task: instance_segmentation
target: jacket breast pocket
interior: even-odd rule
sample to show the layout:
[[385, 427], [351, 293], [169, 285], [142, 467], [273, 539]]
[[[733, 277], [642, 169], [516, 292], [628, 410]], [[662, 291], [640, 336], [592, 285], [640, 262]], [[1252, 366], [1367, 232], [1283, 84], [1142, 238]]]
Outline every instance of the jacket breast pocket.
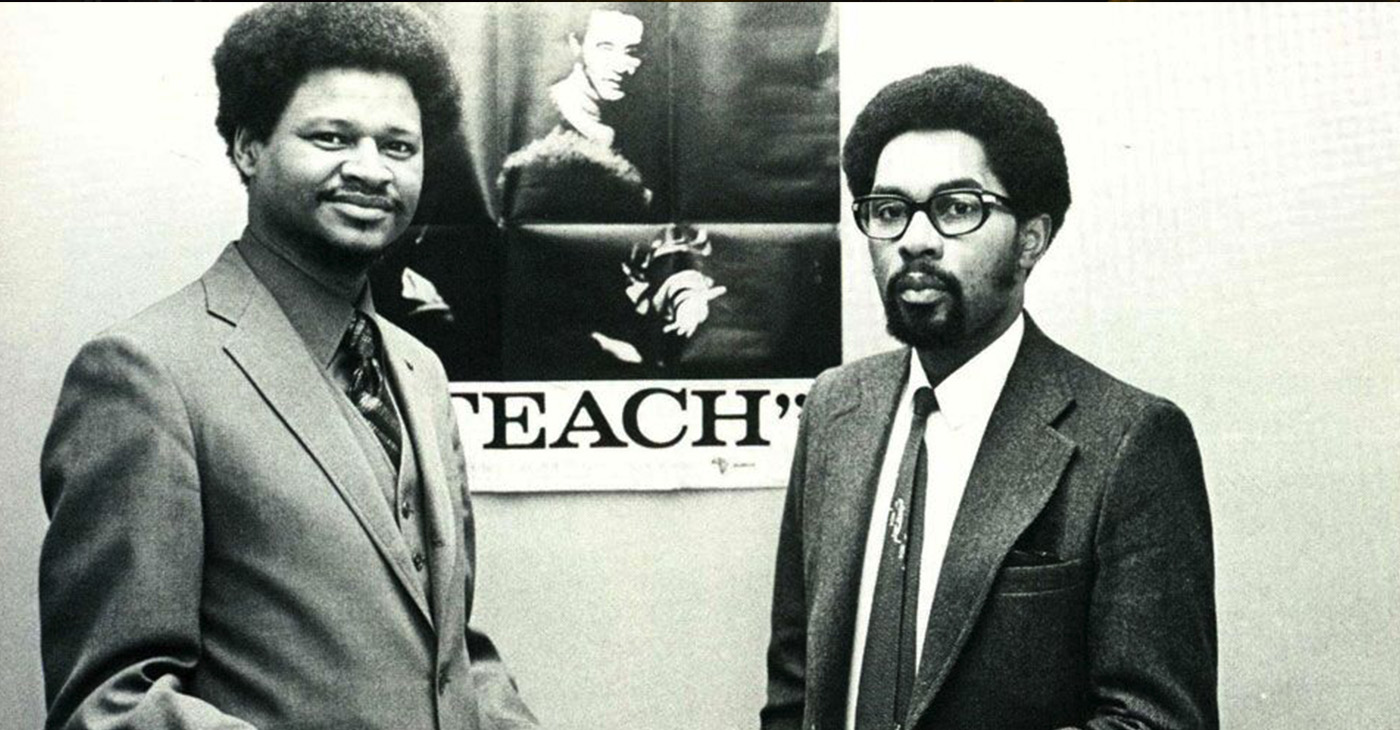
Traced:
[[1003, 565], [993, 591], [998, 596], [1031, 595], [1068, 590], [1082, 585], [1086, 579], [1086, 571], [1082, 560], [1072, 560], [1036, 565]]

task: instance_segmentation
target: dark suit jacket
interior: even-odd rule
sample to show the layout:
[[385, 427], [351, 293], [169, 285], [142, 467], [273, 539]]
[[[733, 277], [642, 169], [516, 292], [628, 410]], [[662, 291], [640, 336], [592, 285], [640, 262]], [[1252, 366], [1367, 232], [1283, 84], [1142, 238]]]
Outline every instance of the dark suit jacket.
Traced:
[[84, 346], [68, 372], [42, 459], [43, 496], [51, 519], [41, 559], [42, 648], [51, 728], [485, 728], [534, 726], [489, 639], [469, 629], [473, 579], [473, 523], [459, 444], [441, 365], [431, 352], [394, 326], [379, 318], [389, 370], [420, 464], [432, 591], [426, 596], [388, 505], [329, 383], [272, 296], [231, 245], [200, 280]]
[[[1006, 730], [1060, 728], [1215, 728], [1218, 724], [1216, 694], [1217, 661], [1211, 528], [1198, 448], [1186, 416], [1171, 403], [1125, 385], [1054, 344], [1028, 319], [1023, 342], [989, 422], [954, 523], [931, 614], [906, 727]], [[907, 350], [870, 357], [819, 376], [806, 401], [779, 540], [768, 666], [768, 701], [761, 715], [764, 728], [843, 728], [861, 563], [881, 457], [911, 355]]]

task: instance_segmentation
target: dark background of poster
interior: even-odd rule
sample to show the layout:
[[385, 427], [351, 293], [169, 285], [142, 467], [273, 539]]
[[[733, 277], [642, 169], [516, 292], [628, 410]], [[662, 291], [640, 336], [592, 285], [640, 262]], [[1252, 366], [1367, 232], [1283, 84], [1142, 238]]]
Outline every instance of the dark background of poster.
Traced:
[[[505, 257], [502, 232], [493, 222], [470, 225], [432, 225], [411, 227], [406, 236], [411, 245], [399, 245], [372, 271], [371, 282], [377, 311], [409, 331], [435, 351], [443, 363], [450, 380], [501, 380], [502, 291], [504, 283]], [[450, 311], [450, 316], [438, 310], [423, 310], [419, 301], [406, 299], [402, 278], [405, 267], [427, 274]]]
[[836, 35], [834, 25], [827, 25], [829, 6], [825, 3], [677, 3], [673, 40], [674, 161], [676, 200], [674, 217], [684, 220], [715, 220], [753, 222], [838, 222], [840, 213]]

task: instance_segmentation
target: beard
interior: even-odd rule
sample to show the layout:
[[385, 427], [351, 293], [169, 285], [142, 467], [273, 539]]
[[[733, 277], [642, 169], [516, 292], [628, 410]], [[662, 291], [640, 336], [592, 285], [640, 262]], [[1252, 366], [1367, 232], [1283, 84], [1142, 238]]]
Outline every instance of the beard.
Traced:
[[[962, 282], [951, 274], [938, 268], [932, 260], [920, 257], [906, 262], [887, 284], [883, 298], [888, 333], [900, 342], [918, 349], [940, 349], [959, 345], [975, 338], [975, 331], [990, 326], [997, 318], [996, 314], [988, 317], [987, 321], [969, 322], [969, 314]], [[934, 280], [934, 287], [944, 293], [939, 301], [929, 304], [915, 304], [902, 301], [899, 295], [905, 276], [916, 272]], [[1009, 292], [1018, 282], [1018, 261], [1013, 254], [998, 263], [992, 279], [993, 285], [1003, 292]]]
[[[946, 272], [939, 270], [925, 259], [914, 259], [903, 266], [889, 281], [883, 296], [887, 332], [896, 339], [917, 349], [928, 349], [941, 347], [961, 340], [966, 322], [966, 309], [961, 282]], [[899, 297], [900, 285], [905, 276], [914, 272], [922, 273], [936, 280], [936, 287], [945, 294], [941, 301], [930, 305], [906, 303]], [[942, 318], [937, 317], [940, 309], [946, 310]]]

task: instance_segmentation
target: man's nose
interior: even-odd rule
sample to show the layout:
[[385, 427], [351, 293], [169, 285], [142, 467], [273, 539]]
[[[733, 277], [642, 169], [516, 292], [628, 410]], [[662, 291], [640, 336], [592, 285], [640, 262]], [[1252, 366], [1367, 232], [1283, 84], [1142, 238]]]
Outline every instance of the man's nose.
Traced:
[[364, 138], [350, 149], [348, 157], [342, 165], [341, 172], [344, 177], [358, 180], [372, 187], [382, 187], [393, 180], [393, 172], [386, 164], [377, 141], [371, 138]]
[[946, 241], [933, 225], [928, 213], [923, 210], [917, 210], [913, 213], [908, 227], [899, 240], [899, 248], [902, 255], [907, 259], [912, 259], [922, 255], [930, 255], [937, 259], [942, 257]]

